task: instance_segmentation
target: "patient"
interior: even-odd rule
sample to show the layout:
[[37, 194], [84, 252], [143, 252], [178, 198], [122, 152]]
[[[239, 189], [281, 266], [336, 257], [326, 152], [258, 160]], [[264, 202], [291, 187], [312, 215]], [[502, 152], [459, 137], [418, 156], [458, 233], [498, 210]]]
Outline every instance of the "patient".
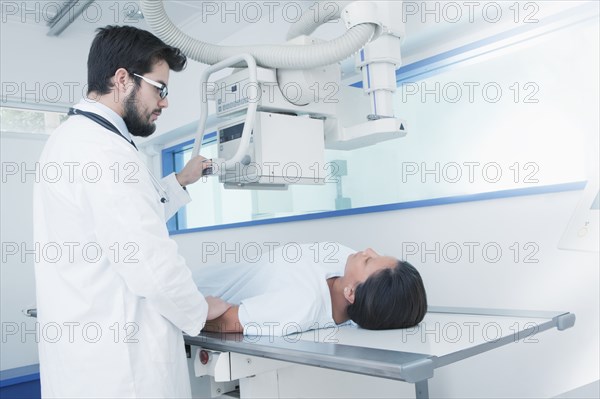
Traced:
[[423, 318], [427, 309], [426, 293], [419, 273], [411, 264], [389, 256], [381, 256], [371, 249], [357, 252], [340, 244], [330, 242], [278, 247], [262, 256], [257, 263], [229, 264], [201, 268], [194, 272], [194, 279], [203, 295], [220, 297], [232, 305], [221, 316], [206, 323], [203, 331], [232, 332], [242, 332], [246, 335], [270, 335], [281, 336], [320, 328], [333, 327], [351, 320], [363, 328], [372, 330], [406, 328], [416, 326]]

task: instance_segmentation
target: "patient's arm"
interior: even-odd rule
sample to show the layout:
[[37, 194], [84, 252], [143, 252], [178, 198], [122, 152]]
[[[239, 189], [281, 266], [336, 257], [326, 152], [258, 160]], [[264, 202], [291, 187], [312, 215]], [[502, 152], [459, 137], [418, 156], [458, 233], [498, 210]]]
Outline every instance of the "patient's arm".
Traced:
[[213, 320], [217, 318], [226, 312], [232, 305], [228, 303], [219, 297], [207, 296], [205, 298], [208, 305], [208, 309], [207, 320]]
[[214, 332], [235, 333], [243, 333], [243, 328], [240, 322], [238, 315], [239, 306], [232, 306], [224, 313], [220, 316], [212, 320], [207, 321], [202, 331]]

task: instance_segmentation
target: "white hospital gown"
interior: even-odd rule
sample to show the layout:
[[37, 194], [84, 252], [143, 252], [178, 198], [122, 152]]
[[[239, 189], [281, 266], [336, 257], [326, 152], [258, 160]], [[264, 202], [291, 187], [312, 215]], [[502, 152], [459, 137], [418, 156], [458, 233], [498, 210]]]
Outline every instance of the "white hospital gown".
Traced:
[[289, 244], [283, 245], [252, 259], [240, 259], [240, 263], [231, 263], [201, 267], [193, 273], [196, 284], [202, 294], [219, 297], [239, 307], [238, 315], [245, 335], [258, 335], [281, 336], [321, 328], [333, 327], [331, 298], [327, 282], [327, 278], [343, 276], [347, 257], [355, 251], [338, 243], [325, 242], [308, 244]]

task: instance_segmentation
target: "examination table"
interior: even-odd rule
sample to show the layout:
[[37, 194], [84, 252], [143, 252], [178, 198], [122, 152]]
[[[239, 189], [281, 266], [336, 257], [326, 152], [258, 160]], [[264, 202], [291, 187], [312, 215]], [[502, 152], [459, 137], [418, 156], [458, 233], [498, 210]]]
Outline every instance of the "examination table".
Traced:
[[424, 320], [417, 327], [401, 330], [369, 331], [350, 325], [304, 332], [283, 337], [265, 336], [244, 336], [240, 334], [203, 333], [197, 336], [185, 336], [186, 347], [196, 377], [211, 376], [213, 387], [212, 394], [217, 395], [227, 391], [225, 383], [238, 380], [241, 397], [277, 396], [277, 370], [296, 364], [311, 366], [407, 382], [415, 385], [416, 398], [429, 398], [428, 380], [433, 377], [436, 369], [518, 341], [534, 341], [537, 334], [555, 327], [561, 331], [574, 326], [575, 315], [568, 312], [526, 311], [512, 310], [436, 307], [430, 307]]

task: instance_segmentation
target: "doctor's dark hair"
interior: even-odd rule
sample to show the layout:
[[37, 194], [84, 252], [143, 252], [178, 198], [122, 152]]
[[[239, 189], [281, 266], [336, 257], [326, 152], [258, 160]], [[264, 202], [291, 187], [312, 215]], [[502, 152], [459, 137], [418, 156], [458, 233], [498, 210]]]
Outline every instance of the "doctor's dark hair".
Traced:
[[[177, 48], [168, 45], [149, 32], [129, 26], [107, 26], [98, 29], [91, 46], [87, 62], [88, 74], [88, 93], [96, 92], [102, 95], [109, 93], [112, 86], [110, 80], [118, 68], [124, 68], [131, 73], [143, 75], [151, 71], [153, 65], [162, 60], [166, 61], [172, 71], [179, 72], [185, 68], [187, 60], [186, 56]], [[141, 84], [136, 79], [136, 85]]]
[[348, 316], [362, 328], [373, 330], [408, 328], [415, 326], [422, 321], [427, 310], [427, 301], [425, 289], [420, 274], [409, 262], [399, 261], [395, 268], [385, 268], [372, 275], [365, 281], [356, 287], [354, 303], [349, 305], [347, 309]]

